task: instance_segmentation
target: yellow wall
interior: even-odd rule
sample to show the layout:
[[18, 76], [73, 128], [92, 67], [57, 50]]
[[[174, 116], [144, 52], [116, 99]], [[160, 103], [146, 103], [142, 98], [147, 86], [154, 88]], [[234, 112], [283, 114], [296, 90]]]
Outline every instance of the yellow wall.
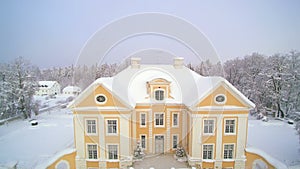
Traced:
[[214, 100], [216, 95], [221, 94], [227, 95], [226, 96], [226, 101], [225, 105], [233, 105], [243, 107], [245, 107], [245, 105], [240, 102], [236, 97], [231, 94], [231, 92], [230, 92], [222, 86], [219, 87], [211, 93], [197, 105], [197, 107], [206, 106], [224, 106], [221, 104], [216, 104]]
[[[81, 102], [75, 107], [82, 107], [99, 106], [112, 106], [121, 107], [125, 107], [125, 105], [120, 102], [120, 100], [115, 97], [105, 88], [101, 85], [95, 88], [93, 93], [92, 93], [88, 96]], [[107, 100], [105, 104], [100, 104], [96, 103], [95, 97], [100, 94], [102, 94], [106, 96]]]
[[245, 152], [246, 158], [247, 159], [246, 164], [246, 169], [252, 169], [253, 163], [254, 161], [259, 159], [260, 160], [261, 160], [267, 164], [269, 169], [277, 169], [267, 161], [261, 156], [257, 154], [248, 152]]
[[69, 163], [70, 169], [75, 169], [76, 167], [75, 168], [75, 164], [76, 150], [75, 152], [68, 154], [65, 155], [56, 160], [56, 161], [46, 168], [49, 169], [55, 169], [55, 166], [60, 162], [63, 160], [67, 161]]

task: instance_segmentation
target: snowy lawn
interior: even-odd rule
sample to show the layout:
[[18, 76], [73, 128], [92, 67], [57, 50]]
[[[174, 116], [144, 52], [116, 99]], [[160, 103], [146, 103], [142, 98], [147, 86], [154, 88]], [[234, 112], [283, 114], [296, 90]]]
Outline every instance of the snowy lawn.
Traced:
[[272, 120], [265, 122], [258, 120], [249, 120], [248, 135], [248, 147], [254, 147], [259, 149], [267, 153], [285, 164], [289, 166], [300, 165], [300, 148], [299, 135], [297, 135], [295, 128], [294, 130], [294, 125], [287, 124], [287, 122], [283, 121], [276, 120]]
[[13, 161], [18, 161], [18, 168], [27, 169], [32, 169], [39, 164], [46, 161], [60, 151], [73, 146], [73, 123], [72, 119], [73, 117], [70, 111], [66, 109], [55, 109], [53, 110], [45, 112], [34, 118], [38, 121], [38, 126], [31, 126], [29, 120], [19, 120], [11, 122], [5, 125], [0, 126], [0, 166], [11, 163]]

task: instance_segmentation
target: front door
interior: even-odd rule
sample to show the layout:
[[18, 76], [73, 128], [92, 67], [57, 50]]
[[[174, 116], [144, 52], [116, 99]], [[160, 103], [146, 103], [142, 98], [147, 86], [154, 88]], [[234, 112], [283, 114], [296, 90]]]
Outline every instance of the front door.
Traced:
[[155, 136], [155, 153], [158, 154], [164, 153], [164, 136]]

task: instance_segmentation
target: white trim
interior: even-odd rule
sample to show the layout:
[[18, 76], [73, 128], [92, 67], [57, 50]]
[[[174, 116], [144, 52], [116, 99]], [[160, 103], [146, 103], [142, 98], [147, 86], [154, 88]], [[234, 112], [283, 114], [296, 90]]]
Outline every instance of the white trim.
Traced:
[[[225, 104], [227, 102], [227, 98], [225, 94], [217, 94], [214, 98], [214, 102], [219, 105]], [[224, 97], [224, 101], [223, 102], [219, 102], [215, 99], [220, 96], [223, 96]]]
[[64, 160], [60, 160], [55, 166], [55, 169], [59, 168], [58, 167], [58, 164], [59, 166], [62, 162], [63, 163], [67, 165], [67, 169], [70, 169], [70, 166], [68, 161]]
[[[216, 125], [216, 121], [215, 118], [211, 117], [210, 118], [206, 117], [204, 117], [202, 121], [202, 128], [203, 128], [202, 132], [204, 136], [214, 136], [215, 135], [216, 127], [215, 129]], [[205, 133], [205, 122], [204, 121], [207, 120], [213, 120], [213, 129], [212, 133]]]
[[[119, 162], [120, 160], [120, 148], [119, 144], [115, 143], [107, 143], [106, 146], [106, 151], [107, 149], [106, 154], [106, 161], [109, 162]], [[117, 152], [118, 158], [116, 159], [109, 159], [109, 150], [108, 146], [111, 146], [109, 145], [113, 145], [117, 146]]]
[[[234, 143], [223, 143], [222, 156], [223, 161], [230, 161], [236, 159], [235, 154], [236, 156], [236, 144]], [[229, 158], [225, 159], [224, 157], [225, 145], [233, 145], [233, 151], [232, 158]]]
[[176, 147], [175, 149], [173, 144], [174, 142], [174, 136], [178, 137], [177, 138], [177, 145], [176, 143], [178, 149], [179, 144], [178, 146], [179, 142], [179, 134], [172, 134], [172, 145], [171, 143], [172, 147], [172, 150], [176, 150]]
[[[106, 118], [105, 121], [106, 127], [105, 125], [106, 129], [106, 133], [105, 131], [106, 135], [107, 136], [118, 136], [119, 132], [118, 134], [119, 130], [118, 132], [119, 123], [119, 120], [116, 118]], [[108, 120], [116, 120], [116, 133], [108, 133]]]
[[[179, 123], [180, 119], [179, 121], [180, 117], [179, 112], [172, 112], [172, 128], [179, 128]], [[174, 115], [177, 114], [177, 125], [174, 125]]]
[[[143, 112], [139, 112], [140, 128], [146, 128], [147, 126], [147, 113]], [[142, 115], [146, 116], [145, 117], [145, 125], [142, 125], [142, 117], [141, 119]]]
[[[90, 136], [97, 136], [98, 134], [98, 119], [95, 117], [86, 117], [88, 118], [84, 118], [85, 128], [85, 135]], [[88, 133], [88, 125], [87, 120], [95, 120], [96, 129], [96, 133]]]
[[[166, 99], [166, 91], [162, 88], [157, 88], [153, 90], [153, 98], [152, 98], [154, 102], [160, 103], [165, 101]], [[157, 91], [163, 91], [163, 95], [164, 93], [163, 98], [162, 100], [156, 100], [156, 97], [155, 92]]]
[[141, 147], [144, 148], [142, 149], [147, 150], [147, 135], [145, 134], [141, 134], [139, 135], [140, 141], [141, 146], [142, 146], [142, 138], [140, 137], [145, 136], [145, 148]]
[[[154, 127], [157, 128], [164, 128], [165, 126], [166, 121], [165, 118], [165, 113], [163, 112], [155, 112], [154, 115]], [[156, 125], [156, 114], [163, 114], [163, 125]]]
[[71, 108], [72, 112], [73, 111], [79, 112], [82, 111], [86, 112], [87, 111], [121, 111], [119, 112], [123, 111], [121, 112], [126, 111], [130, 111], [132, 110], [124, 107], [105, 106], [98, 107], [94, 107], [90, 106], [92, 107], [79, 107]]
[[[201, 152], [203, 161], [206, 160], [214, 160], [215, 154], [214, 155], [215, 151], [214, 153], [215, 148], [215, 144], [213, 143], [209, 143], [205, 144], [202, 144], [202, 154]], [[212, 145], [212, 158], [210, 159], [204, 159], [204, 146], [206, 145]]]
[[[94, 100], [95, 98], [95, 103], [99, 105], [103, 105], [107, 102], [107, 98], [106, 95], [105, 95], [101, 93], [96, 95], [95, 94]], [[97, 101], [97, 97], [100, 97], [98, 96], [102, 96], [106, 99], [104, 100], [106, 101], [102, 102]]]
[[222, 105], [220, 106], [208, 106], [196, 107], [189, 109], [192, 111], [248, 111], [252, 109], [252, 108], [245, 107], [235, 106], [230, 106]]
[[[236, 135], [237, 123], [237, 118], [236, 117], [228, 118], [225, 117], [223, 123], [224, 121], [224, 125], [223, 128], [224, 126], [224, 131], [223, 131], [225, 136], [228, 135]], [[234, 129], [233, 127], [234, 131], [233, 133], [226, 133], [226, 121], [229, 120], [234, 120]]]
[[[86, 151], [85, 159], [88, 161], [98, 161], [99, 157], [99, 148], [98, 150], [99, 145], [96, 143], [86, 143], [86, 149], [85, 153]], [[97, 159], [91, 159], [89, 158], [88, 145], [96, 145], [97, 155]]]

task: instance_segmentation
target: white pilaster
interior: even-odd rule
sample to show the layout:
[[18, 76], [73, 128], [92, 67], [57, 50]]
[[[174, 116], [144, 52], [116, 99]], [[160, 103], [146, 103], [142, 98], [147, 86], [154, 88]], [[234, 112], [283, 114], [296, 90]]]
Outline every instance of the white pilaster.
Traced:
[[84, 120], [82, 116], [80, 115], [75, 115], [74, 118], [74, 124], [75, 136], [77, 153], [75, 161], [77, 169], [86, 168], [85, 153], [85, 148], [86, 146], [84, 140], [84, 132], [85, 134], [84, 127]]
[[245, 168], [245, 163], [246, 159], [245, 154], [246, 141], [247, 137], [247, 126], [248, 118], [245, 114], [245, 116], [239, 117], [238, 118], [237, 134], [237, 138], [236, 153], [236, 157], [235, 168], [241, 168], [241, 169]]
[[129, 123], [130, 115], [128, 114], [124, 114], [120, 116], [120, 152], [121, 158], [125, 158], [125, 159], [129, 158], [130, 154], [130, 132]]
[[192, 117], [192, 157], [195, 158], [201, 158], [202, 156], [202, 146], [201, 148], [202, 142], [202, 133], [201, 135], [202, 122], [201, 118], [197, 117]]
[[171, 114], [169, 110], [167, 110], [166, 123], [167, 130], [166, 131], [166, 144], [167, 142], [165, 151], [169, 151], [170, 149], [170, 119], [171, 121], [170, 114]]
[[153, 114], [151, 109], [148, 114], [150, 115], [148, 115], [149, 123], [149, 136], [148, 140], [149, 142], [149, 149], [148, 147], [149, 153], [153, 153], [153, 145], [152, 147], [153, 143], [153, 133], [152, 129], [153, 123]]
[[98, 134], [99, 132], [99, 150], [100, 158], [101, 162], [103, 160], [104, 162], [105, 158], [105, 148], [106, 150], [105, 143], [106, 145], [105, 140], [105, 121], [103, 116], [101, 115], [99, 115], [98, 120], [99, 130]]

